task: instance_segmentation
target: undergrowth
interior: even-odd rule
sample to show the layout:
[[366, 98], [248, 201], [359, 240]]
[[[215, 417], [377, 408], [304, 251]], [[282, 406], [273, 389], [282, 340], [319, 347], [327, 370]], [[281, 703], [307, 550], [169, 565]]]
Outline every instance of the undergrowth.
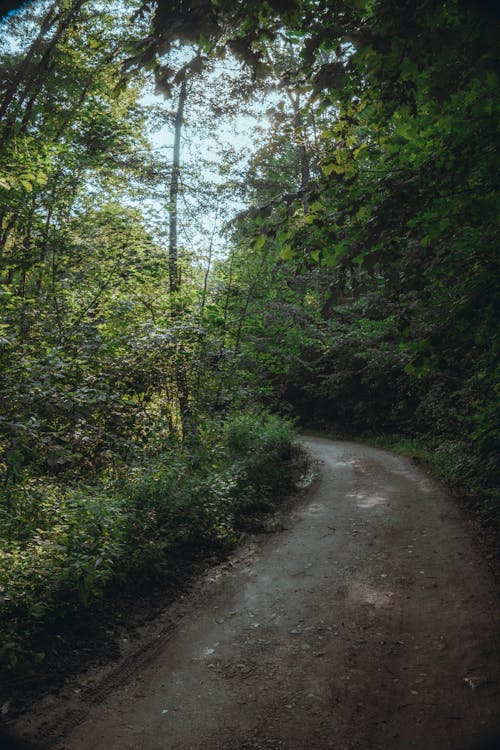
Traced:
[[90, 605], [113, 585], [158, 577], [166, 572], [171, 554], [191, 556], [201, 549], [234, 544], [251, 516], [274, 507], [281, 495], [293, 487], [298, 469], [298, 449], [293, 444], [295, 432], [291, 423], [273, 415], [260, 413], [239, 415], [228, 419], [224, 424], [206, 424], [182, 446], [168, 446], [154, 455], [145, 456], [135, 464], [112, 472], [95, 484], [78, 483], [70, 485], [50, 479], [36, 478], [5, 486], [0, 496], [0, 659], [3, 667], [14, 667], [36, 633], [61, 616]]

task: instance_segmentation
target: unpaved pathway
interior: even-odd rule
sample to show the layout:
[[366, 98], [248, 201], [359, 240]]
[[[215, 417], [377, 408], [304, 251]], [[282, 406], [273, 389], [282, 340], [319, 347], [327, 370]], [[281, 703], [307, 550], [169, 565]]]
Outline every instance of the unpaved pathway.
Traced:
[[438, 484], [404, 458], [361, 445], [309, 437], [305, 443], [321, 463], [317, 484], [284, 519], [284, 528], [242, 549], [232, 561], [213, 570], [175, 614], [166, 614], [155, 637], [100, 682], [87, 681], [87, 690], [75, 689], [67, 725], [75, 724], [63, 739], [38, 720], [37, 736], [54, 748], [69, 750], [223, 750], [270, 748], [323, 750], [469, 750], [500, 730], [500, 675], [498, 656], [498, 607], [491, 576], [470, 541], [468, 531], [448, 495]]

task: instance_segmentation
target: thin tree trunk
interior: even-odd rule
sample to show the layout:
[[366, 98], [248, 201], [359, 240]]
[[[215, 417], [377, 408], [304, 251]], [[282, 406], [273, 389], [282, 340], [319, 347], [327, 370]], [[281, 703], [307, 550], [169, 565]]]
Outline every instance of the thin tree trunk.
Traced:
[[290, 93], [287, 94], [292, 105], [294, 116], [294, 126], [297, 139], [299, 164], [301, 177], [300, 186], [300, 190], [306, 189], [310, 181], [310, 170], [309, 155], [306, 146], [306, 140], [303, 117], [301, 112], [300, 105], [299, 95], [294, 96]]
[[219, 203], [217, 203], [216, 210], [213, 227], [210, 238], [208, 253], [208, 260], [206, 270], [204, 276], [204, 280], [202, 296], [202, 300], [200, 310], [200, 315], [203, 315], [204, 310], [206, 303], [207, 294], [208, 288], [208, 281], [210, 274], [212, 264], [213, 248], [214, 240], [216, 231], [219, 212]]
[[[206, 270], [205, 270], [201, 304], [199, 314], [201, 323], [203, 326], [203, 315], [206, 304], [208, 292], [208, 281], [212, 265], [213, 249], [215, 235], [217, 228], [217, 223], [219, 211], [219, 202], [217, 202], [216, 211], [208, 249], [208, 258]], [[201, 388], [203, 370], [201, 353], [197, 363], [196, 383], [194, 390], [194, 396], [197, 401], [198, 399]]]
[[[168, 249], [169, 261], [169, 285], [170, 293], [174, 294], [178, 292], [180, 288], [180, 278], [178, 264], [178, 230], [178, 201], [180, 178], [180, 155], [182, 128], [184, 111], [187, 95], [187, 76], [185, 76], [181, 84], [175, 120], [172, 172], [169, 195], [169, 245]], [[176, 315], [175, 304], [173, 308], [174, 317]]]
[[13, 99], [16, 92], [21, 83], [26, 72], [33, 58], [36, 54], [41, 45], [46, 34], [58, 19], [56, 12], [56, 4], [54, 3], [49, 10], [42, 22], [39, 33], [36, 38], [32, 43], [23, 61], [20, 65], [16, 74], [7, 89], [0, 103], [0, 120], [2, 120]]
[[[32, 110], [40, 91], [51, 71], [54, 64], [52, 60], [53, 53], [62, 38], [77, 16], [82, 6], [86, 0], [74, 0], [66, 13], [56, 14], [56, 4], [54, 4], [42, 22], [41, 30], [29, 50], [17, 73], [5, 94], [0, 104], [0, 126], [1, 139], [6, 142], [14, 133], [18, 138], [25, 133], [28, 127]], [[43, 52], [44, 37], [56, 23], [58, 24], [53, 36]], [[16, 112], [16, 108], [10, 109], [18, 91], [18, 97], [15, 104], [19, 107], [28, 99], [21, 121], [20, 112]], [[34, 59], [39, 52], [41, 53], [40, 61], [34, 65]], [[0, 225], [3, 221], [5, 214], [2, 210], [0, 214]]]
[[5, 218], [1, 231], [0, 236], [0, 268], [4, 267], [3, 266], [5, 253], [7, 244], [10, 234], [16, 223], [17, 216], [15, 214], [11, 214], [9, 218]]
[[[169, 270], [169, 289], [171, 297], [171, 316], [173, 320], [178, 318], [180, 311], [179, 301], [177, 297], [181, 287], [181, 282], [178, 264], [178, 203], [180, 180], [180, 157], [182, 130], [185, 105], [187, 97], [187, 76], [185, 76], [181, 83], [175, 120], [172, 170], [169, 194], [169, 241], [168, 248]], [[182, 436], [186, 436], [190, 409], [186, 369], [181, 348], [175, 372], [175, 376], [180, 416]]]
[[[254, 279], [250, 280], [244, 304], [240, 309], [233, 349], [233, 354], [231, 363], [227, 371], [222, 371], [217, 390], [215, 400], [215, 409], [219, 410], [222, 405], [221, 401], [223, 388], [226, 382], [228, 382], [236, 367], [237, 361], [241, 346], [243, 331], [243, 327], [247, 319], [248, 311], [251, 302], [254, 296], [255, 291], [260, 283], [266, 271], [265, 267], [259, 269]], [[230, 282], [227, 293], [224, 313], [225, 325], [224, 337], [221, 345], [220, 352], [221, 357], [222, 357], [227, 331], [227, 319], [229, 311], [229, 299], [231, 291], [232, 263], [234, 257], [234, 253], [232, 254], [230, 268]]]
[[28, 271], [31, 265], [32, 241], [32, 237], [34, 214], [35, 209], [34, 202], [32, 201], [28, 217], [28, 221], [24, 238], [23, 240], [21, 260], [19, 268], [20, 272], [20, 277], [17, 292], [22, 301], [19, 312], [19, 341], [24, 344], [28, 337], [29, 332], [28, 311], [28, 298], [27, 291]]
[[[18, 105], [23, 104], [30, 94], [32, 94], [21, 122], [21, 127], [17, 134], [21, 134], [25, 130], [34, 101], [46, 78], [53, 68], [52, 55], [62, 37], [69, 28], [86, 0], [73, 0], [73, 3], [65, 15], [57, 17], [59, 21], [58, 27], [53, 37], [48, 44], [39, 62], [33, 66], [32, 72], [28, 76], [23, 89], [19, 95]], [[44, 39], [40, 39], [35, 48], [30, 50], [28, 54], [29, 58], [28, 64], [22, 63], [23, 76], [29, 69], [29, 64], [38, 48], [42, 45]], [[3, 132], [4, 139], [8, 136], [15, 120], [15, 116], [13, 112], [5, 121]], [[4, 97], [3, 107], [6, 111], [13, 99], [16, 89], [20, 87], [22, 78], [18, 82], [10, 97]], [[45, 32], [53, 25], [51, 22]]]

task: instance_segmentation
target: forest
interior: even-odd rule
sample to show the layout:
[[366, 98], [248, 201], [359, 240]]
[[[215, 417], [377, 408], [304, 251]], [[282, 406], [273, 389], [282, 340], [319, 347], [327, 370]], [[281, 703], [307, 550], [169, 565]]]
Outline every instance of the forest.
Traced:
[[494, 4], [435, 0], [264, 0], [32, 0], [0, 20], [0, 662], [9, 674], [43, 658], [32, 644], [57, 619], [92, 606], [111, 592], [166, 576], [172, 559], [232, 546], [294, 486], [306, 460], [293, 440], [302, 427], [391, 447], [423, 462], [463, 498], [485, 529], [498, 529], [498, 164], [498, 14]]

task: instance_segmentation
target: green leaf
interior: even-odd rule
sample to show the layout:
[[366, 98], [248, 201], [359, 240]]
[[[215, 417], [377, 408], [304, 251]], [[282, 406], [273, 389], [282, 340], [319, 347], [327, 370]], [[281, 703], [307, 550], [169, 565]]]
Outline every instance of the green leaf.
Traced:
[[289, 260], [295, 257], [295, 254], [293, 248], [291, 244], [286, 244], [281, 247], [280, 255], [281, 259], [285, 260]]
[[267, 240], [267, 236], [266, 234], [262, 234], [257, 237], [257, 238], [253, 244], [254, 251], [255, 250], [260, 250], [265, 244]]
[[353, 155], [356, 160], [367, 147], [367, 143], [363, 143], [357, 148], [353, 151]]
[[323, 173], [328, 177], [334, 172], [337, 174], [345, 174], [347, 167], [346, 165], [340, 165], [336, 163], [332, 162], [323, 166], [322, 169]]
[[324, 211], [324, 204], [319, 201], [315, 201], [310, 205], [309, 210], [312, 213], [319, 213], [323, 211]]

